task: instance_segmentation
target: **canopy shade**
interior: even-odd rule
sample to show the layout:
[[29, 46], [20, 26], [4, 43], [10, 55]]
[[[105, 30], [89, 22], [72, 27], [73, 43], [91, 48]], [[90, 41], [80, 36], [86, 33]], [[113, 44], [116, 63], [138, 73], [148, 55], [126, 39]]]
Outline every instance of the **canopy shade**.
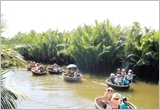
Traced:
[[65, 68], [75, 68], [78, 67], [74, 64], [70, 64]]

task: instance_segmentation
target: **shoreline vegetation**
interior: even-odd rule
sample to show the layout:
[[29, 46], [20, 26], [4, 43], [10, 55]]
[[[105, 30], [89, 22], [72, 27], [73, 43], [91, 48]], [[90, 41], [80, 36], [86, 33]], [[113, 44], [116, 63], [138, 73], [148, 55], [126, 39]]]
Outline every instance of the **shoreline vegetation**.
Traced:
[[[130, 69], [132, 69], [139, 79], [143, 79], [147, 81], [152, 81], [158, 84], [159, 80], [159, 30], [155, 30], [150, 28], [145, 27], [141, 27], [140, 23], [135, 22], [130, 26], [122, 27], [119, 25], [114, 25], [108, 20], [104, 20], [104, 22], [99, 22], [95, 19], [95, 25], [88, 25], [84, 24], [83, 26], [79, 26], [71, 31], [66, 31], [60, 32], [57, 30], [52, 30], [50, 29], [45, 32], [39, 33], [33, 30], [28, 33], [24, 33], [18, 32], [14, 37], [10, 38], [1, 37], [1, 45], [13, 49], [22, 55], [24, 59], [46, 64], [52, 64], [56, 63], [61, 66], [62, 65], [66, 65], [74, 63], [81, 69], [89, 71], [114, 71], [118, 68], [123, 68], [127, 71]], [[7, 62], [2, 60], [2, 64]], [[101, 75], [101, 72], [98, 73]]]

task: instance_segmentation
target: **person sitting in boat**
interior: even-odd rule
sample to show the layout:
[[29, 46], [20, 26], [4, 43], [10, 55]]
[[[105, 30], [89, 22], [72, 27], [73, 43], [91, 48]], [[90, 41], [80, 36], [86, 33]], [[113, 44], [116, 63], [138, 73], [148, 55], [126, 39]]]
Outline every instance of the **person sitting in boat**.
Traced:
[[78, 68], [74, 73], [74, 78], [77, 78], [79, 76], [78, 72]]
[[128, 78], [129, 83], [131, 83], [133, 78], [135, 75], [136, 74], [133, 74], [132, 70], [129, 70], [127, 76], [127, 80]]
[[44, 70], [43, 65], [40, 65], [39, 70], [40, 72], [44, 72]]
[[122, 85], [122, 78], [120, 74], [117, 74], [115, 78], [115, 84], [120, 85]]
[[43, 70], [46, 71], [47, 71], [47, 66], [43, 66]]
[[114, 91], [114, 89], [110, 87], [108, 88], [107, 88], [104, 94], [104, 99], [103, 97], [102, 102], [110, 104], [110, 100]]
[[130, 109], [129, 105], [127, 104], [128, 98], [125, 97], [124, 96], [120, 105], [120, 109]]
[[35, 62], [31, 61], [30, 62], [29, 66], [31, 67], [35, 67]]
[[59, 68], [56, 66], [54, 69], [55, 72], [59, 72]]
[[50, 65], [52, 66], [48, 68], [50, 71], [54, 72], [54, 67], [55, 69], [54, 65]]
[[121, 75], [123, 78], [126, 74], [125, 69], [122, 69], [121, 74]]
[[120, 74], [121, 74], [121, 72], [120, 68], [117, 68], [117, 70], [115, 74], [115, 75]]
[[60, 72], [61, 71], [61, 67], [60, 69], [59, 65], [56, 64], [54, 70], [56, 72]]
[[116, 74], [112, 73], [110, 75], [110, 82], [113, 84], [115, 84], [115, 75]]
[[118, 109], [120, 105], [121, 94], [119, 93], [114, 93], [112, 96], [110, 103], [110, 104], [113, 110], [114, 109]]
[[30, 61], [29, 66], [32, 67], [33, 63], [34, 62]]
[[37, 63], [36, 62], [35, 67], [38, 67], [39, 65], [39, 63]]
[[123, 83], [121, 84], [125, 85], [129, 85], [129, 82], [127, 78], [127, 75], [125, 75], [123, 79]]
[[55, 62], [53, 65], [52, 64], [50, 69], [54, 72], [55, 69], [57, 64]]
[[73, 73], [71, 72], [71, 68], [69, 68], [68, 75], [69, 77], [73, 77]]
[[34, 70], [37, 71], [39, 70], [39, 63], [38, 65], [34, 67]]

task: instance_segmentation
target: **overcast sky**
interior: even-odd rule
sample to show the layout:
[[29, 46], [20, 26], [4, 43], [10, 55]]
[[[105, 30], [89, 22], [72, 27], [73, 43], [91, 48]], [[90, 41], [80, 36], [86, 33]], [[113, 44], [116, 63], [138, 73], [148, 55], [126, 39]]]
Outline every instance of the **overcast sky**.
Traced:
[[95, 18], [99, 22], [101, 22], [107, 19], [109, 19], [111, 23], [115, 25], [119, 25], [119, 23], [122, 27], [126, 26], [130, 26], [135, 21], [139, 22], [142, 26], [152, 27], [152, 29], [158, 30], [159, 28], [159, 1], [1, 1], [1, 14], [2, 14], [6, 15], [3, 17], [7, 20], [7, 24], [8, 28], [5, 34], [6, 37], [11, 37], [17, 33], [18, 31], [23, 32], [30, 32], [31, 28], [37, 32], [47, 31], [48, 29], [52, 29], [54, 30], [58, 28], [59, 31], [67, 30], [71, 30], [78, 27], [79, 25], [83, 25], [84, 23], [90, 25], [95, 23]]

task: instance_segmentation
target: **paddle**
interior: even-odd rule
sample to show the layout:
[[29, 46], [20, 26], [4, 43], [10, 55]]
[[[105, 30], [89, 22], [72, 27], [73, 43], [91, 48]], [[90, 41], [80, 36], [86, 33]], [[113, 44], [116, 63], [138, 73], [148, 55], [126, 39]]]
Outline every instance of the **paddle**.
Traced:
[[62, 72], [66, 73], [66, 71], [65, 70], [61, 68]]
[[139, 79], [139, 77], [135, 74], [136, 79]]
[[[133, 106], [132, 105], [126, 101], [125, 103], [129, 106], [129, 109], [135, 109], [131, 107]], [[120, 100], [120, 104], [122, 103], [124, 103], [122, 99]], [[119, 109], [120, 107], [120, 106], [119, 104]]]
[[126, 103], [129, 107], [131, 109], [135, 109], [131, 107], [133, 106], [130, 104], [130, 103], [126, 102]]
[[78, 68], [76, 69], [81, 73], [79, 74], [83, 75], [84, 78], [88, 80]]

